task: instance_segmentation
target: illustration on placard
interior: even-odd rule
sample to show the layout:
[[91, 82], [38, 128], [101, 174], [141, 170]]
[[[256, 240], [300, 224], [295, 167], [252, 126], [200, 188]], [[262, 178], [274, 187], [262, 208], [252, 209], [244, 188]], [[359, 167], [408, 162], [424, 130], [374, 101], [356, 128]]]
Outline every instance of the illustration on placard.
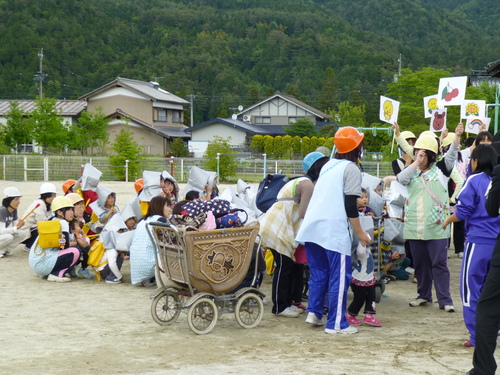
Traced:
[[461, 105], [465, 98], [465, 94], [467, 81], [467, 77], [465, 76], [463, 77], [451, 77], [441, 78], [440, 80], [438, 92], [438, 107], [441, 107], [453, 105]]
[[388, 123], [393, 124], [397, 121], [399, 109], [399, 102], [387, 97], [380, 96], [380, 104], [379, 119], [384, 122]]
[[433, 111], [433, 113], [431, 119], [431, 123], [430, 130], [434, 132], [439, 132], [443, 131], [446, 127], [447, 110], [445, 109], [440, 109]]
[[386, 100], [384, 103], [383, 107], [384, 109], [384, 118], [389, 121], [390, 121], [391, 117], [393, 113], [393, 105], [391, 101], [390, 100]]
[[460, 89], [451, 87], [449, 83], [448, 83], [446, 87], [443, 90], [441, 95], [441, 99], [446, 101], [447, 102], [451, 102], [453, 98], [455, 98], [457, 97], [459, 93], [459, 90]]
[[432, 116], [432, 112], [438, 109], [438, 96], [437, 94], [429, 96], [425, 97], [424, 96], [423, 102], [424, 100], [424, 116], [425, 118], [429, 118]]
[[486, 100], [464, 100], [461, 106], [461, 119], [477, 118], [481, 118], [485, 117], [486, 113]]
[[478, 134], [480, 131], [484, 131], [488, 130], [491, 119], [489, 118], [471, 118], [467, 120], [467, 123], [465, 129], [466, 132], [474, 134]]

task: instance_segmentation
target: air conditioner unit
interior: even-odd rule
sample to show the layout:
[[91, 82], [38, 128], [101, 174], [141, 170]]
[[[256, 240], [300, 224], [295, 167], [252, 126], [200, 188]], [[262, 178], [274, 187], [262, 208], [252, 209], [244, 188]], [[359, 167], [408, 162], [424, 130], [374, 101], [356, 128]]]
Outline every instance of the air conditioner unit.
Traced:
[[251, 122], [251, 116], [249, 115], [243, 115], [243, 121], [247, 122]]

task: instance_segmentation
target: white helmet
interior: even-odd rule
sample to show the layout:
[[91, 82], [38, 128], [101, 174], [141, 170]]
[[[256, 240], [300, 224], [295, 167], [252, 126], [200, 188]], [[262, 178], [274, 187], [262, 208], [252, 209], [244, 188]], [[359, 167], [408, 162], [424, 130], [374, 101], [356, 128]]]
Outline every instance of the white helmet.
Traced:
[[40, 195], [47, 193], [52, 193], [57, 194], [56, 186], [54, 184], [50, 183], [45, 183], [40, 186]]
[[6, 187], [3, 192], [4, 198], [17, 197], [21, 197], [21, 195], [18, 189], [14, 187]]

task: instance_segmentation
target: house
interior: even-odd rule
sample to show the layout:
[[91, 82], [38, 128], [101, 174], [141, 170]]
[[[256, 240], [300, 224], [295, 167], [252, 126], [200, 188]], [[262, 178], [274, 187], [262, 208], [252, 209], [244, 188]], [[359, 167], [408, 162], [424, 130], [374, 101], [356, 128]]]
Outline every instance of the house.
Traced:
[[110, 134], [109, 142], [113, 143], [116, 136], [122, 129], [129, 129], [134, 135], [134, 141], [142, 147], [147, 154], [162, 155], [168, 153], [170, 142], [177, 138], [189, 139], [190, 135], [184, 132], [187, 127], [183, 125], [184, 117], [184, 108], [189, 102], [161, 88], [158, 83], [141, 81], [119, 77], [114, 80], [86, 94], [78, 99], [87, 102], [87, 111], [96, 111], [99, 106], [110, 121], [107, 129]]
[[214, 136], [231, 137], [230, 142], [231, 146], [238, 148], [247, 148], [251, 141], [253, 136], [257, 134], [274, 136], [287, 134], [284, 128], [288, 126], [299, 119], [309, 118], [316, 125], [317, 131], [323, 126], [330, 123], [327, 115], [290, 95], [284, 94], [278, 91], [273, 95], [262, 101], [250, 107], [243, 110], [231, 118], [215, 118], [196, 125], [185, 130], [187, 132], [191, 134], [190, 146], [200, 143], [207, 143], [213, 140]]
[[[65, 124], [69, 127], [78, 120], [79, 116], [86, 108], [87, 103], [79, 100], [57, 100], [55, 108], [61, 115]], [[36, 107], [37, 100], [0, 100], [0, 124], [6, 124], [7, 120], [6, 115], [10, 112], [11, 108], [10, 109], [11, 102], [19, 102], [19, 109], [26, 113], [31, 113]], [[21, 152], [41, 152], [40, 147], [32, 144], [24, 144], [22, 148]]]
[[500, 83], [500, 60], [496, 60], [487, 64], [487, 66], [482, 70], [472, 70], [469, 76], [471, 86], [479, 86], [482, 82], [486, 81], [491, 85], [495, 85]]

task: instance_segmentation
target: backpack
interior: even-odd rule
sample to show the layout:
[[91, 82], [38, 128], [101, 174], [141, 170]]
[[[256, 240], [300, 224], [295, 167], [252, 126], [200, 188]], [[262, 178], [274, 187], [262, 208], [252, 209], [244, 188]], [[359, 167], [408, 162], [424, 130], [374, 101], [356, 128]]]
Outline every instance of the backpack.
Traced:
[[[278, 201], [277, 196], [279, 192], [284, 185], [291, 180], [301, 177], [309, 177], [307, 176], [299, 176], [290, 178], [285, 175], [281, 174], [277, 174], [273, 175], [269, 174], [260, 182], [258, 189], [255, 202], [258, 209], [264, 213], [276, 202]], [[299, 200], [295, 196], [290, 198], [283, 198], [279, 199], [280, 201], [289, 200]]]
[[58, 220], [50, 220], [48, 221], [44, 221], [38, 222], [37, 227], [39, 236], [38, 239], [38, 243], [42, 249], [47, 248], [57, 248], [61, 245], [59, 241], [61, 236], [61, 222]]

